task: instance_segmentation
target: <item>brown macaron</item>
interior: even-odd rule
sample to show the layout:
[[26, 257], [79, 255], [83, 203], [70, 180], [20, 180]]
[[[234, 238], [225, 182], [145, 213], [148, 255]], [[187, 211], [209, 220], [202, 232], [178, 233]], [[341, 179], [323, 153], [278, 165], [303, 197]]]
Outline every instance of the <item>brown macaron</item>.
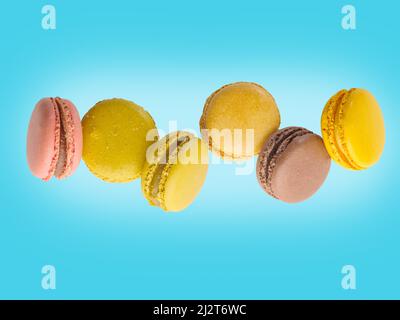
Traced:
[[331, 160], [325, 148], [322, 138], [318, 135], [304, 128], [298, 127], [287, 127], [276, 132], [269, 137], [259, 155], [257, 162], [257, 178], [262, 188], [269, 194], [278, 199], [288, 203], [294, 203], [303, 201], [310, 197], [321, 187], [329, 172]]

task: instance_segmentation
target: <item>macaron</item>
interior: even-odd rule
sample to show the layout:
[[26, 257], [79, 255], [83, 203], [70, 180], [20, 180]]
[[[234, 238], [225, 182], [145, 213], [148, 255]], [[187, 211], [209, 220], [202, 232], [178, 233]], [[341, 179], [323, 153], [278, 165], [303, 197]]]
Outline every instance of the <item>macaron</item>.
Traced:
[[89, 170], [97, 177], [107, 182], [128, 182], [140, 177], [145, 161], [147, 148], [158, 139], [158, 134], [153, 117], [141, 107], [133, 102], [123, 99], [115, 98], [101, 101], [95, 104], [85, 115], [82, 121], [83, 139], [83, 159]]
[[331, 160], [325, 148], [321, 137], [304, 128], [298, 127], [287, 127], [276, 132], [268, 139], [258, 157], [256, 169], [258, 182], [265, 192], [278, 199], [288, 203], [294, 203], [303, 201], [312, 196], [321, 186], [327, 177], [330, 167]]
[[179, 131], [169, 134], [152, 146], [147, 153], [147, 160], [142, 175], [142, 191], [145, 197], [151, 205], [159, 207], [165, 211], [177, 212], [185, 209], [194, 201], [201, 189], [205, 181], [208, 168], [208, 151], [207, 147], [201, 140], [189, 132]]
[[81, 159], [82, 151], [82, 131], [80, 119], [78, 111], [71, 101], [59, 97], [53, 98], [42, 98], [36, 105], [32, 113], [29, 124], [27, 136], [27, 161], [30, 169], [33, 175], [45, 181], [49, 180], [54, 176], [59, 179], [65, 178], [71, 175], [77, 168]]
[[276, 103], [272, 95], [259, 84], [248, 82], [237, 82], [222, 87], [210, 95], [206, 101], [200, 121], [200, 128], [204, 139], [211, 150], [223, 158], [227, 159], [238, 160], [247, 159], [259, 153], [266, 139], [280, 127], [280, 114]]
[[344, 168], [355, 170], [360, 170], [368, 168], [375, 164], [380, 158], [384, 148], [385, 140], [385, 131], [383, 114], [377, 101], [371, 93], [364, 89], [355, 88], [348, 90], [341, 90], [331, 97], [325, 106], [321, 118], [321, 129], [324, 142], [327, 150], [332, 159]]

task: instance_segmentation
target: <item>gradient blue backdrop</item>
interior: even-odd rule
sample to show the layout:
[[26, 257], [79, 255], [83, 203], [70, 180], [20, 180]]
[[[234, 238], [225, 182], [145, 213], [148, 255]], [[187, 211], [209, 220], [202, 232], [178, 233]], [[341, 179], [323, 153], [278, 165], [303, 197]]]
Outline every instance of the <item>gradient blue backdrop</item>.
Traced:
[[[398, 149], [400, 108], [398, 104], [400, 57], [398, 1], [350, 1], [357, 8], [357, 31], [346, 31], [341, 28], [341, 8], [348, 1], [118, 1], [52, 1], [48, 2], [57, 8], [57, 30], [46, 31], [41, 28], [41, 9], [46, 1], [9, 1], [2, 3], [0, 69], [2, 127], [0, 242], [0, 298], [39, 298], [50, 299], [73, 298], [198, 299], [336, 298], [399, 298], [400, 271], [399, 243], [400, 237]], [[160, 128], [168, 131], [168, 120], [176, 120], [180, 129], [197, 128], [204, 101], [211, 92], [220, 86], [235, 81], [255, 81], [266, 87], [274, 96], [281, 110], [282, 126], [297, 125], [319, 132], [320, 113], [328, 98], [341, 88], [364, 87], [373, 92], [382, 106], [386, 123], [387, 141], [382, 160], [371, 169], [360, 172], [347, 171], [334, 164], [325, 185], [313, 198], [301, 204], [287, 205], [265, 195], [258, 185], [254, 174], [237, 177], [234, 165], [211, 165], [203, 190], [193, 205], [180, 214], [167, 214], [148, 205], [141, 194], [139, 181], [125, 184], [107, 184], [91, 175], [82, 161], [75, 175], [64, 181], [42, 182], [31, 175], [26, 164], [25, 143], [28, 121], [34, 104], [44, 96], [60, 96], [73, 100], [82, 115], [99, 100], [114, 97], [131, 99], [151, 112]], [[357, 269], [357, 291], [346, 291], [341, 288], [341, 267], [352, 263]], [[45, 291], [41, 287], [41, 267], [46, 264], [55, 265], [57, 272], [57, 289]]]

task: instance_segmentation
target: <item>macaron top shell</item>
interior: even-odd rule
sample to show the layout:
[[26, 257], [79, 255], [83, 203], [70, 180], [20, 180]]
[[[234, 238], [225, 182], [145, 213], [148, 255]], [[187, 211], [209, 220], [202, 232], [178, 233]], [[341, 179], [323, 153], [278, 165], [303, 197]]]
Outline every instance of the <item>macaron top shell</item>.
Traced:
[[346, 168], [356, 170], [366, 169], [376, 163], [379, 159], [383, 151], [385, 142], [385, 132], [383, 115], [378, 103], [372, 94], [368, 91], [364, 89], [354, 88], [350, 90], [341, 90], [330, 99], [326, 105], [322, 114], [321, 121], [321, 125], [322, 133], [325, 145], [331, 157], [339, 164]]
[[32, 113], [28, 128], [27, 141], [27, 161], [30, 169], [33, 175], [46, 181], [50, 179], [53, 175], [55, 170], [58, 158], [60, 146], [60, 132], [61, 128], [59, 111], [56, 104], [52, 98], [44, 98], [37, 103]]
[[115, 98], [106, 100], [99, 102], [87, 112], [82, 121], [83, 131], [83, 158], [88, 168], [94, 175], [103, 180], [109, 182], [127, 182], [137, 178], [140, 176], [145, 160], [147, 148], [158, 139], [158, 135], [153, 118], [143, 108], [128, 100]]
[[303, 201], [312, 196], [321, 186], [327, 177], [330, 167], [330, 158], [325, 149], [322, 139], [317, 135], [306, 129], [298, 127], [289, 127], [278, 131], [272, 135], [266, 143], [257, 161], [257, 177], [260, 184], [265, 191], [274, 197], [288, 203], [294, 203]]
[[200, 120], [200, 126], [204, 140], [208, 142], [210, 149], [222, 157], [230, 159], [245, 159], [259, 153], [265, 140], [275, 131], [279, 128], [280, 122], [280, 116], [279, 111], [274, 99], [270, 93], [261, 86], [255, 83], [247, 82], [238, 82], [223, 86], [212, 94], [207, 100], [204, 107], [203, 114]]

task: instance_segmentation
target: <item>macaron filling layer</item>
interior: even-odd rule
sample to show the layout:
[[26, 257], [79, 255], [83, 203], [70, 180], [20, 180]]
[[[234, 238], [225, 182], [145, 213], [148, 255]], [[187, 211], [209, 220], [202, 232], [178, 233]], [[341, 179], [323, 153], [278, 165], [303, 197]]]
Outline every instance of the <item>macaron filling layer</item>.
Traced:
[[343, 119], [345, 111], [344, 109], [350, 96], [355, 89], [354, 88], [349, 90], [342, 96], [341, 101], [338, 101], [338, 106], [336, 107], [336, 111], [335, 118], [337, 118], [337, 130], [334, 131], [336, 143], [336, 145], [339, 145], [339, 152], [342, 157], [342, 160], [348, 164], [352, 169], [358, 170], [365, 169], [356, 163], [352, 158], [348, 149], [346, 142], [344, 128], [343, 123]]
[[60, 117], [59, 146], [59, 152], [57, 162], [54, 170], [54, 174], [59, 180], [67, 176], [71, 173], [73, 159], [76, 151], [74, 136], [74, 131], [75, 129], [73, 117], [68, 105], [60, 98], [51, 99], [57, 108]]
[[189, 135], [184, 135], [186, 136], [181, 136], [176, 139], [171, 140], [171, 141], [167, 138], [165, 142], [166, 146], [164, 153], [159, 157], [158, 162], [155, 166], [155, 170], [152, 172], [152, 176], [150, 181], [149, 190], [149, 198], [150, 202], [157, 206], [163, 206], [162, 194], [161, 189], [163, 178], [168, 175], [168, 171], [170, 167], [172, 162], [177, 160], [178, 150], [191, 139]]
[[330, 99], [327, 104], [325, 114], [323, 115], [324, 118], [322, 130], [326, 135], [328, 142], [327, 148], [331, 153], [333, 158], [342, 163], [345, 167], [356, 170], [362, 168], [353, 161], [350, 156], [344, 138], [344, 130], [342, 122], [344, 111], [344, 106], [345, 106], [349, 96], [354, 89], [349, 90], [341, 90]]
[[330, 99], [327, 104], [325, 118], [326, 119], [325, 126], [322, 131], [326, 133], [329, 143], [328, 148], [331, 152], [334, 158], [344, 163], [345, 166], [350, 167], [351, 166], [343, 155], [340, 150], [340, 145], [336, 138], [335, 130], [335, 126], [337, 114], [339, 107], [342, 103], [343, 99], [347, 93], [347, 90], [341, 90]]
[[50, 163], [49, 170], [47, 174], [47, 176], [41, 178], [45, 181], [48, 181], [54, 174], [58, 165], [59, 156], [60, 152], [60, 137], [61, 127], [60, 112], [57, 104], [53, 98], [50, 98], [51, 104], [52, 105], [55, 117], [54, 138], [54, 146], [53, 155]]
[[55, 176], [57, 177], [61, 176], [65, 169], [67, 162], [66, 141], [65, 136], [65, 132], [63, 122], [62, 120], [60, 123], [60, 132], [59, 151], [58, 158], [54, 173]]

